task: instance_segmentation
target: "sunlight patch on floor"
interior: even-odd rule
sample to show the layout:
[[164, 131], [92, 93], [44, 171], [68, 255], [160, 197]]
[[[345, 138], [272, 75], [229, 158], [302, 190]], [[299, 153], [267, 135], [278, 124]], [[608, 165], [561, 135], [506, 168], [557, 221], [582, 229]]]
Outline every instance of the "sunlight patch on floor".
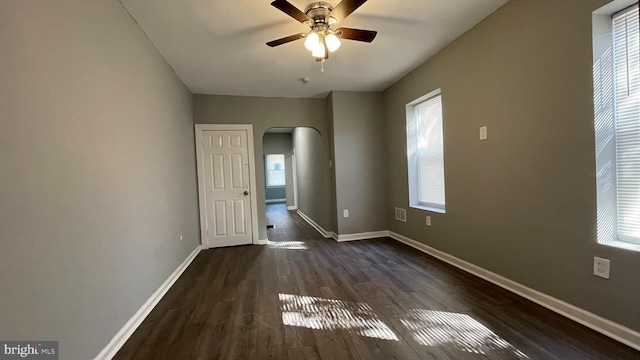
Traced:
[[410, 311], [405, 318], [401, 320], [402, 324], [412, 331], [416, 341], [422, 345], [429, 346], [450, 346], [462, 351], [479, 354], [500, 353], [511, 358], [528, 359], [526, 355], [467, 314], [415, 309]]
[[314, 297], [285, 294], [279, 294], [281, 304], [282, 320], [285, 325], [302, 327], [320, 330], [333, 330], [338, 329], [351, 330], [361, 336], [386, 340], [399, 340], [395, 333], [383, 322], [378, 318], [369, 305], [362, 303], [357, 303]]
[[272, 241], [268, 241], [268, 247], [271, 248], [277, 249], [292, 250], [308, 250], [308, 246], [304, 242], [300, 241], [278, 241], [274, 242]]

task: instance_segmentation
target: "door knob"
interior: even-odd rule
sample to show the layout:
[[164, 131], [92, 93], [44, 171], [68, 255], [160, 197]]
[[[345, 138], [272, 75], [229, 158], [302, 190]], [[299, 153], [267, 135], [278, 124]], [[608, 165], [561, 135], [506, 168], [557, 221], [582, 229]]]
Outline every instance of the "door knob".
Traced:
[[244, 194], [245, 196], [249, 194], [249, 192], [248, 191], [244, 191]]

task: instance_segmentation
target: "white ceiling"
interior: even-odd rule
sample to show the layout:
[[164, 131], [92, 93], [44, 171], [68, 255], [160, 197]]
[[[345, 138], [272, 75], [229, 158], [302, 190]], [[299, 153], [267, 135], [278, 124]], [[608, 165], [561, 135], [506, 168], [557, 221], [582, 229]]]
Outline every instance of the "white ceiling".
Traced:
[[[382, 91], [401, 78], [507, 2], [507, 0], [370, 0], [336, 26], [375, 30], [379, 32], [377, 38], [370, 44], [353, 41], [343, 40], [342, 45], [325, 64], [324, 74], [305, 47], [302, 40], [271, 48], [264, 44], [268, 41], [309, 30], [308, 26], [300, 23], [270, 5], [271, 0], [137, 0], [120, 0], [164, 57], [193, 93], [202, 94], [290, 97], [321, 97], [332, 91]], [[302, 11], [312, 1], [308, 0], [289, 0]], [[309, 84], [303, 84], [300, 78], [309, 77]]]

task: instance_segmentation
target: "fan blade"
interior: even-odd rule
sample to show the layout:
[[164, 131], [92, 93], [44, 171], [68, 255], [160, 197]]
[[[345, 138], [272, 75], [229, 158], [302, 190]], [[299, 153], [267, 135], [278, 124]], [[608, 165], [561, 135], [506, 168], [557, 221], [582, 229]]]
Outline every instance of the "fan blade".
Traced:
[[287, 1], [285, 0], [276, 0], [271, 3], [272, 7], [273, 6], [295, 19], [302, 23], [309, 21], [313, 22], [313, 20], [303, 12]]
[[342, 35], [337, 35], [343, 39], [353, 40], [365, 42], [372, 42], [375, 38], [378, 32], [374, 31], [357, 29], [347, 28], [338, 28], [335, 33]]
[[277, 46], [303, 38], [306, 34], [302, 33], [301, 33], [274, 40], [266, 43], [267, 46], [273, 47]]
[[368, 0], [342, 0], [332, 11], [328, 16], [336, 18], [339, 22], [343, 20], [358, 8]]

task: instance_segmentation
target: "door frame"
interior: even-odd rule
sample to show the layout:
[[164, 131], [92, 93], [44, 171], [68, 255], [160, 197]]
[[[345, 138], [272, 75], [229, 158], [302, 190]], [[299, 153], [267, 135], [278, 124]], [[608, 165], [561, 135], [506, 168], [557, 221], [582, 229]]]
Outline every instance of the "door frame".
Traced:
[[293, 196], [294, 202], [293, 206], [287, 207], [287, 210], [297, 210], [298, 208], [298, 196], [297, 179], [296, 156], [295, 152], [295, 148], [293, 148], [292, 151], [292, 174], [293, 182], [292, 186], [293, 190]]
[[256, 176], [255, 171], [255, 157], [253, 131], [253, 124], [195, 124], [195, 142], [196, 148], [197, 170], [199, 205], [200, 220], [201, 242], [203, 248], [209, 248], [208, 244], [204, 244], [204, 240], [207, 238], [206, 233], [206, 225], [207, 221], [206, 216], [206, 206], [204, 173], [203, 144], [203, 131], [246, 131], [247, 137], [250, 197], [252, 233], [252, 244], [258, 244], [259, 240], [257, 208]]

